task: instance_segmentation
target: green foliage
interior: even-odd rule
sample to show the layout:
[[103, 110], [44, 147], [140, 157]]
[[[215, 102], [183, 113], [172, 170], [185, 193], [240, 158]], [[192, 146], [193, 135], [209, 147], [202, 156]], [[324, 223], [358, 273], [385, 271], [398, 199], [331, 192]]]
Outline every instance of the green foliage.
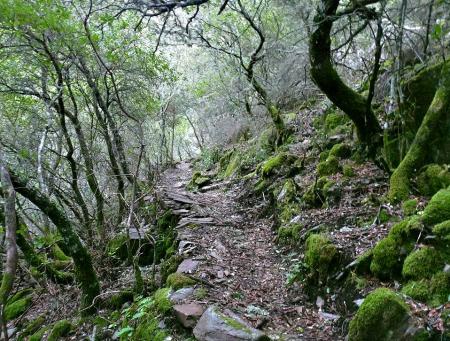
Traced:
[[180, 263], [182, 262], [183, 258], [181, 255], [175, 254], [164, 260], [161, 266], [161, 281], [164, 283], [169, 275], [175, 272], [177, 269]]
[[446, 220], [450, 219], [450, 189], [442, 189], [435, 194], [431, 199], [427, 206], [426, 206], [424, 211], [423, 218], [424, 223], [428, 225], [432, 225], [437, 224]]
[[447, 243], [450, 242], [450, 220], [447, 220], [434, 226], [432, 231], [434, 235], [436, 235], [439, 239], [439, 240], [443, 241]]
[[356, 176], [356, 174], [354, 168], [350, 165], [347, 164], [343, 166], [343, 175], [347, 177], [352, 177]]
[[119, 310], [125, 303], [133, 301], [134, 295], [133, 291], [129, 290], [125, 290], [115, 294], [105, 301], [104, 305], [108, 308], [114, 310]]
[[35, 319], [29, 322], [23, 329], [20, 334], [20, 339], [22, 339], [31, 335], [37, 332], [42, 326], [45, 322], [45, 315], [40, 315]]
[[317, 165], [317, 174], [320, 176], [332, 175], [338, 173], [341, 169], [338, 158], [332, 155], [328, 157], [325, 161], [321, 162]]
[[333, 112], [329, 112], [331, 113], [328, 113], [325, 119], [325, 128], [327, 132], [330, 132], [334, 130], [340, 126], [345, 124], [345, 123], [349, 122], [349, 119], [344, 114]]
[[415, 214], [416, 212], [418, 203], [417, 199], [411, 199], [404, 201], [402, 204], [402, 210], [405, 216], [411, 216]]
[[159, 289], [155, 292], [154, 297], [155, 306], [157, 310], [158, 311], [162, 313], [166, 313], [170, 311], [172, 307], [172, 303], [170, 301], [169, 296], [171, 292], [171, 288], [163, 288]]
[[429, 247], [425, 247], [410, 253], [405, 260], [403, 266], [402, 274], [404, 278], [411, 279], [417, 279], [429, 278], [436, 272], [444, 266], [442, 259], [439, 253], [435, 248]]
[[63, 337], [68, 335], [71, 331], [73, 327], [71, 323], [67, 320], [61, 320], [57, 322], [56, 322], [53, 327], [49, 335], [47, 340], [50, 341], [55, 341]]
[[299, 233], [302, 229], [303, 227], [304, 226], [298, 223], [291, 223], [293, 224], [285, 225], [279, 227], [278, 232], [278, 241], [282, 243], [292, 243], [296, 242], [299, 238], [300, 237]]
[[427, 166], [422, 170], [417, 179], [417, 186], [420, 193], [424, 195], [431, 196], [441, 189], [445, 189], [446, 187], [450, 186], [450, 172], [447, 168], [437, 164], [432, 164]]
[[401, 330], [408, 317], [408, 313], [409, 309], [406, 305], [395, 293], [388, 289], [380, 287], [367, 296], [354, 318], [350, 323], [349, 330], [349, 341], [375, 341], [392, 340], [396, 339], [395, 335], [397, 330]]
[[197, 283], [196, 282], [196, 281], [187, 276], [180, 273], [174, 272], [167, 277], [166, 284], [171, 288], [175, 290], [177, 290], [181, 288], [191, 286]]
[[329, 270], [334, 260], [337, 255], [337, 249], [329, 239], [329, 238], [324, 235], [320, 234], [314, 234], [310, 236], [306, 241], [305, 258], [305, 262], [309, 268], [313, 273], [317, 273], [320, 279], [326, 279]]

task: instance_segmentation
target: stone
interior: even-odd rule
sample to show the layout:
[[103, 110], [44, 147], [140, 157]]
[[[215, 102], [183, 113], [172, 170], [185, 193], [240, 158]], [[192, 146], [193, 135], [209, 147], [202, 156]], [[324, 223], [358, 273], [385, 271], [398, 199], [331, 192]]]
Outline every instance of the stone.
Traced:
[[194, 327], [199, 318], [203, 315], [204, 309], [200, 304], [194, 303], [186, 303], [188, 304], [174, 305], [173, 309], [178, 321], [186, 328], [190, 328]]
[[202, 341], [242, 341], [247, 340], [254, 341], [261, 339], [265, 336], [262, 332], [248, 325], [241, 319], [229, 311], [225, 314], [219, 311], [217, 307], [211, 305], [203, 314], [194, 329], [193, 332], [197, 340]]
[[180, 273], [186, 273], [190, 274], [195, 272], [198, 267], [200, 262], [194, 260], [190, 258], [188, 259], [184, 259], [180, 264], [178, 267], [177, 272]]
[[173, 304], [177, 304], [185, 300], [194, 294], [194, 288], [192, 287], [187, 287], [178, 290], [170, 294], [169, 299]]

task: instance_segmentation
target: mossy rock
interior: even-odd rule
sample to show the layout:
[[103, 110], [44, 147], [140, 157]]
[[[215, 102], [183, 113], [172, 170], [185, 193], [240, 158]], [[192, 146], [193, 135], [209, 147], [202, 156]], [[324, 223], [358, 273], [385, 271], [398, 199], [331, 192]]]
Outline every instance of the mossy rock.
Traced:
[[405, 216], [411, 216], [415, 214], [417, 210], [417, 207], [418, 203], [417, 199], [411, 199], [404, 201], [402, 204], [402, 210]]
[[23, 338], [27, 337], [37, 332], [42, 326], [45, 322], [45, 315], [40, 315], [35, 319], [26, 324], [22, 330], [18, 339], [23, 341]]
[[171, 292], [171, 288], [163, 288], [159, 289], [155, 292], [154, 297], [155, 306], [158, 311], [162, 313], [166, 313], [170, 311], [172, 307], [172, 304], [169, 297]]
[[174, 254], [167, 259], [162, 262], [161, 267], [161, 272], [160, 270], [161, 276], [161, 281], [164, 283], [169, 275], [175, 272], [176, 272], [177, 269], [179, 265], [183, 260], [183, 256], [176, 254]]
[[427, 302], [429, 298], [430, 294], [429, 280], [420, 280], [418, 281], [412, 281], [408, 282], [403, 288], [401, 292], [408, 296], [416, 300], [422, 301], [423, 302]]
[[67, 336], [72, 330], [73, 326], [70, 321], [66, 320], [61, 320], [57, 322], [56, 322], [53, 327], [48, 337], [47, 341], [54, 341], [58, 340], [63, 337]]
[[430, 281], [430, 289], [432, 297], [430, 302], [432, 306], [437, 306], [448, 302], [450, 297], [450, 274], [446, 272], [440, 271], [433, 275]]
[[341, 171], [341, 167], [339, 163], [339, 159], [337, 157], [333, 156], [329, 156], [325, 161], [321, 162], [317, 165], [317, 173], [319, 176], [323, 176], [332, 175], [337, 173]]
[[228, 178], [235, 174], [238, 170], [240, 166], [241, 162], [241, 156], [239, 152], [237, 151], [235, 151], [230, 158], [230, 160], [223, 174], [224, 178]]
[[450, 242], [450, 220], [447, 220], [434, 226], [432, 232], [439, 240], [446, 243]]
[[398, 277], [400, 273], [402, 268], [403, 260], [406, 255], [402, 255], [402, 251], [401, 246], [394, 238], [390, 237], [386, 237], [377, 243], [373, 250], [373, 255], [370, 267], [371, 272], [376, 276], [381, 279], [385, 279]]
[[198, 189], [203, 187], [211, 183], [211, 179], [207, 176], [203, 175], [201, 172], [197, 171], [196, 173], [195, 171], [190, 182], [187, 186], [188, 188], [193, 189]]
[[320, 279], [325, 279], [335, 260], [338, 253], [336, 246], [332, 243], [328, 237], [322, 234], [314, 234], [310, 235], [306, 241], [305, 258], [305, 262], [311, 271], [317, 273]]
[[447, 167], [441, 165], [435, 164], [430, 164], [422, 170], [417, 178], [417, 186], [419, 191], [422, 195], [431, 196], [440, 190], [447, 188], [450, 184], [450, 172]]
[[50, 326], [46, 326], [40, 329], [32, 335], [30, 336], [29, 341], [41, 341], [43, 338], [45, 334], [50, 328]]
[[352, 166], [347, 164], [343, 166], [343, 175], [347, 177], [355, 177], [356, 175], [356, 173], [353, 167]]
[[340, 158], [347, 158], [351, 156], [351, 147], [347, 144], [343, 143], [339, 143], [334, 145], [333, 146], [329, 152], [329, 156], [334, 156]]
[[133, 291], [129, 290], [125, 290], [111, 296], [109, 299], [105, 300], [104, 304], [103, 305], [107, 308], [113, 310], [120, 310], [120, 309], [124, 304], [128, 302], [132, 302], [134, 298], [134, 294]]
[[355, 271], [356, 273], [361, 275], [366, 274], [370, 272], [370, 267], [373, 257], [373, 250], [369, 249], [361, 255], [356, 259]]
[[424, 247], [420, 249], [413, 252], [407, 256], [404, 262], [402, 272], [403, 277], [407, 279], [413, 279], [417, 280], [430, 278], [434, 273], [440, 270], [444, 267], [444, 263], [439, 252], [435, 248], [431, 247]]
[[319, 161], [325, 161], [328, 157], [330, 155], [330, 151], [329, 150], [326, 150], [322, 151], [319, 155]]
[[280, 203], [285, 204], [294, 201], [296, 197], [297, 193], [297, 187], [293, 179], [287, 179], [279, 191], [274, 192], [274, 195], [277, 199], [277, 203], [280, 204]]
[[278, 134], [276, 128], [271, 126], [263, 131], [260, 136], [258, 140], [258, 145], [264, 150], [268, 152], [270, 152], [274, 150], [277, 142], [278, 136]]
[[442, 189], [433, 196], [428, 204], [425, 208], [423, 215], [423, 219], [424, 223], [428, 225], [432, 225], [437, 224], [450, 219], [450, 189]]
[[405, 219], [395, 224], [391, 229], [389, 233], [389, 236], [395, 239], [401, 244], [405, 244], [415, 242], [421, 233], [424, 229], [421, 217], [416, 215]]
[[31, 295], [34, 291], [35, 290], [31, 288], [27, 288], [18, 291], [12, 296], [8, 298], [7, 303], [7, 304], [11, 304], [21, 299]]
[[337, 127], [344, 125], [348, 122], [349, 122], [349, 118], [344, 114], [334, 112], [330, 112], [326, 115], [325, 122], [325, 129], [328, 133], [329, 132], [335, 131]]
[[278, 229], [278, 233], [277, 238], [280, 243], [288, 243], [286, 244], [294, 243], [299, 240], [300, 232], [304, 226], [298, 223], [293, 223], [291, 224], [282, 226]]
[[407, 327], [408, 316], [409, 310], [406, 304], [391, 290], [384, 288], [378, 288], [366, 297], [363, 303], [350, 323], [349, 328], [349, 341], [384, 341], [400, 339]]
[[175, 290], [177, 290], [182, 288], [191, 286], [197, 283], [196, 282], [196, 281], [189, 277], [180, 273], [175, 272], [171, 274], [167, 277], [166, 284], [168, 286]]
[[341, 192], [339, 188], [335, 186], [337, 182], [325, 176], [319, 178], [316, 183], [311, 185], [305, 192], [302, 197], [301, 200], [304, 206], [313, 208], [322, 207], [327, 201], [336, 202], [340, 197]]
[[289, 170], [290, 166], [294, 164], [296, 160], [295, 156], [289, 153], [281, 152], [265, 161], [260, 168], [262, 177], [267, 178], [273, 175], [278, 174], [284, 173]]
[[20, 316], [27, 311], [27, 310], [30, 306], [32, 302], [32, 298], [29, 296], [27, 296], [10, 303], [6, 304], [4, 311], [4, 316], [7, 321], [14, 319]]
[[168, 339], [169, 334], [164, 330], [159, 327], [160, 323], [154, 316], [147, 316], [143, 319], [140, 319], [138, 324], [133, 334], [132, 335], [131, 340], [137, 340], [135, 341], [145, 340], [160, 341], [164, 341]]

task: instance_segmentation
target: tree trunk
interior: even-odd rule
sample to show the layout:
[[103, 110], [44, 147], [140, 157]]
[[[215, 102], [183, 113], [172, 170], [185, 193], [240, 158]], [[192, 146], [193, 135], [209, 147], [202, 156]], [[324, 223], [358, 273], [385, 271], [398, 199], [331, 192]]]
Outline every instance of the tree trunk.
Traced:
[[371, 108], [367, 109], [367, 101], [365, 97], [359, 94], [345, 84], [339, 76], [332, 63], [331, 52], [331, 40], [330, 35], [333, 24], [333, 20], [339, 4], [339, 0], [322, 0], [313, 22], [317, 25], [310, 38], [309, 46], [311, 70], [311, 74], [313, 79], [316, 84], [336, 106], [342, 110], [348, 115], [355, 125], [357, 130], [359, 140], [369, 149], [369, 155], [374, 157], [378, 147], [380, 147], [382, 142], [382, 130]]
[[0, 319], [5, 340], [8, 340], [6, 324], [6, 320], [4, 318], [4, 308], [10, 293], [12, 289], [15, 277], [18, 259], [18, 256], [16, 240], [16, 230], [17, 226], [15, 205], [16, 197], [15, 191], [8, 171], [3, 163], [3, 158], [0, 151], [0, 179], [2, 184], [5, 200], [5, 220], [4, 220], [6, 231], [6, 258], [3, 270], [0, 292]]
[[441, 78], [439, 87], [436, 92], [433, 100], [427, 111], [412, 143], [406, 155], [392, 175], [390, 181], [389, 199], [392, 201], [399, 201], [407, 198], [410, 190], [410, 179], [414, 171], [422, 167], [426, 161], [427, 154], [432, 148], [432, 147], [442, 136], [440, 129], [443, 123], [450, 121], [450, 61], [446, 61], [443, 65], [441, 73]]
[[62, 211], [47, 197], [39, 193], [35, 190], [29, 187], [26, 182], [20, 179], [15, 175], [10, 172], [13, 185], [17, 192], [29, 200], [48, 216], [56, 227], [62, 238], [60, 246], [63, 252], [67, 255], [73, 258], [75, 269], [75, 273], [76, 279], [81, 288], [82, 294], [82, 300], [81, 304], [84, 309], [83, 314], [93, 313], [94, 308], [91, 306], [95, 297], [100, 294], [100, 285], [95, 271], [92, 264], [92, 260], [88, 251], [74, 230], [71, 223]]

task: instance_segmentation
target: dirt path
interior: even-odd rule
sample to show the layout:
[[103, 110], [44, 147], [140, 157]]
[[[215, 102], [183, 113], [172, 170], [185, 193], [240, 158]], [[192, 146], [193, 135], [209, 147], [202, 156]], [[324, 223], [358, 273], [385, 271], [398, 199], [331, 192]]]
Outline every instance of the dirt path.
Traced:
[[190, 273], [210, 284], [208, 293], [201, 302], [207, 304], [215, 304], [232, 310], [241, 316], [254, 326], [263, 330], [270, 335], [283, 335], [285, 340], [337, 340], [342, 338], [333, 331], [332, 321], [324, 317], [315, 306], [306, 305], [300, 296], [296, 296], [294, 290], [288, 291], [285, 283], [289, 265], [282, 252], [274, 242], [274, 234], [271, 220], [258, 218], [262, 206], [243, 207], [238, 201], [238, 188], [229, 183], [220, 182], [214, 184], [201, 193], [187, 192], [185, 188], [193, 173], [189, 163], [180, 163], [176, 167], [165, 172], [162, 177], [159, 192], [166, 204], [182, 217], [178, 226], [180, 243], [180, 250], [188, 261], [187, 265], [191, 267]]

